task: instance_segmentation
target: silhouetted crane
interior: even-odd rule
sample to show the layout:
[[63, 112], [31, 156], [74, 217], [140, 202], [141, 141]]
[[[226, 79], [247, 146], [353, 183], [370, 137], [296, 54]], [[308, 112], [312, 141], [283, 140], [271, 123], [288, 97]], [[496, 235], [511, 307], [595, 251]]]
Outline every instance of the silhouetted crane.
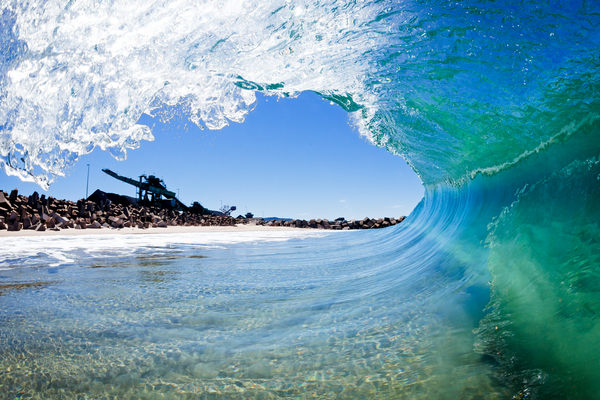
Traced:
[[126, 177], [120, 175], [108, 169], [102, 169], [103, 172], [119, 180], [134, 186], [137, 188], [136, 192], [138, 204], [143, 205], [164, 207], [164, 203], [163, 196], [170, 201], [170, 208], [182, 211], [186, 211], [190, 208], [185, 205], [176, 197], [174, 192], [167, 190], [166, 186], [162, 180], [153, 175], [142, 175], [139, 177], [139, 181]]

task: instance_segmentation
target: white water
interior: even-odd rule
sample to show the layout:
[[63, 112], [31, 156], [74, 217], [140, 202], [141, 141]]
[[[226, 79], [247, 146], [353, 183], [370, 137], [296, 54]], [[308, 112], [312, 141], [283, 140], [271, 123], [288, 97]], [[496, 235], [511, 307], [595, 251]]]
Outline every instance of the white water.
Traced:
[[[365, 93], [364, 84], [372, 67], [365, 55], [385, 46], [385, 25], [373, 21], [382, 8], [367, 4], [340, 5], [333, 1], [323, 3], [278, 1], [264, 2], [229, 1], [222, 3], [177, 1], [110, 1], [98, 2], [72, 1], [68, 3], [57, 1], [11, 2], [3, 5], [3, 29], [0, 45], [5, 48], [4, 62], [0, 68], [0, 165], [7, 174], [38, 183], [46, 189], [56, 175], [62, 175], [81, 155], [91, 152], [96, 146], [109, 151], [118, 159], [126, 158], [127, 149], [139, 148], [141, 141], [154, 139], [149, 127], [136, 124], [142, 113], [158, 114], [167, 120], [176, 112], [185, 115], [191, 122], [210, 129], [220, 129], [232, 122], [242, 122], [254, 103], [256, 89], [280, 96], [293, 96], [304, 90], [345, 96], [349, 93]], [[341, 103], [351, 108], [353, 102], [365, 104], [367, 100], [364, 94], [359, 98], [339, 98]]]
[[[224, 245], [230, 245], [244, 243], [281, 242], [293, 239], [323, 237], [329, 235], [321, 231], [301, 230], [281, 230], [283, 231], [220, 232], [172, 233], [144, 235], [135, 234], [56, 236], [13, 237], [3, 238], [0, 248], [0, 269], [16, 267], [29, 266], [47, 265], [53, 267], [65, 264], [73, 263], [75, 259], [84, 259], [91, 260], [109, 257], [117, 260], [121, 257], [127, 257], [138, 253], [143, 254], [150, 249], [155, 252], [160, 248], [159, 254], [168, 255], [169, 248], [188, 249], [222, 249]], [[39, 259], [34, 256], [38, 253]]]

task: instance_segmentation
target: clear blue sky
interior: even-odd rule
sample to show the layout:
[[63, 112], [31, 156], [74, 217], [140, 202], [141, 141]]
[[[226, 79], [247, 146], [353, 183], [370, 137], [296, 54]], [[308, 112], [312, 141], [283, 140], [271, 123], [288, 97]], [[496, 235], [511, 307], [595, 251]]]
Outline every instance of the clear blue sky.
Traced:
[[206, 208], [217, 210], [224, 204], [238, 206], [235, 215], [251, 212], [256, 216], [310, 219], [344, 217], [348, 219], [408, 215], [423, 196], [423, 188], [419, 179], [404, 160], [370, 144], [348, 125], [348, 115], [343, 109], [324, 100], [312, 93], [304, 93], [294, 99], [280, 99], [258, 95], [257, 105], [242, 124], [234, 123], [220, 131], [202, 130], [179, 119], [165, 124], [144, 115], [139, 123], [154, 124], [154, 142], [142, 142], [141, 148], [128, 151], [128, 159], [122, 162], [116, 161], [106, 152], [96, 149], [90, 154], [82, 157], [66, 177], [58, 177], [47, 192], [34, 184], [24, 182], [0, 172], [0, 189], [9, 192], [14, 188], [27, 195], [35, 191], [56, 197], [76, 200], [85, 196], [87, 164], [90, 164], [89, 194], [98, 189], [109, 192], [135, 196], [135, 188], [106, 175], [100, 169], [108, 168], [122, 175], [137, 179], [140, 174], [154, 174], [165, 181], [168, 189], [180, 193], [179, 197], [186, 205], [198, 200]]

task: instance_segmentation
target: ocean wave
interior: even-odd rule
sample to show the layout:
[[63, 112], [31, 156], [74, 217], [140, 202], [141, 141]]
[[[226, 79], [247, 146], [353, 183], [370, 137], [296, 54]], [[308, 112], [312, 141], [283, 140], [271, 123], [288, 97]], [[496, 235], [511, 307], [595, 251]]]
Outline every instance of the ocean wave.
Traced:
[[[310, 90], [345, 109], [362, 136], [407, 160], [426, 185], [426, 196], [402, 226], [379, 233], [360, 233], [366, 254], [353, 264], [360, 279], [344, 292], [349, 301], [405, 289], [420, 300], [411, 305], [428, 313], [445, 302], [454, 308], [440, 307], [440, 319], [467, 321], [477, 333], [458, 337], [493, 363], [496, 376], [518, 398], [594, 398], [598, 370], [592, 364], [600, 352], [593, 339], [597, 336], [598, 232], [596, 224], [599, 204], [597, 158], [600, 153], [600, 28], [600, 5], [590, 2], [475, 1], [467, 3], [436, 1], [319, 2], [297, 1], [246, 2], [128, 1], [3, 1], [0, 31], [0, 164], [5, 173], [46, 186], [95, 147], [110, 151], [118, 160], [153, 136], [149, 127], [137, 124], [143, 112], [169, 120], [178, 114], [205, 129], [219, 129], [233, 122], [242, 122], [253, 106], [257, 90], [267, 95], [292, 97]], [[399, 307], [399, 297], [386, 297], [390, 308]], [[343, 252], [342, 244], [331, 240], [336, 252]], [[5, 260], [19, 260], [17, 255], [4, 254]]]

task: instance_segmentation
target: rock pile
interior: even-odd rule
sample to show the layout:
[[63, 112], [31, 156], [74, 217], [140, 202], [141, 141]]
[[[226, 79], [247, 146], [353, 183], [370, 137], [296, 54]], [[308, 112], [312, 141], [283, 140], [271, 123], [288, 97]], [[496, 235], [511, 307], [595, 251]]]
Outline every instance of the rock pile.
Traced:
[[406, 218], [404, 216], [397, 218], [390, 218], [388, 217], [376, 219], [365, 218], [362, 220], [353, 220], [347, 221], [343, 218], [339, 218], [333, 221], [329, 221], [326, 219], [312, 219], [308, 221], [304, 220], [273, 220], [265, 221], [261, 219], [254, 222], [259, 225], [270, 226], [275, 226], [318, 229], [335, 230], [368, 229], [378, 229], [393, 226], [403, 221]]
[[128, 206], [101, 202], [100, 204], [90, 201], [80, 200], [76, 202], [65, 200], [58, 200], [51, 197], [40, 196], [36, 191], [30, 196], [21, 196], [15, 188], [10, 195], [0, 190], [0, 229], [6, 229], [10, 231], [18, 231], [24, 229], [28, 229], [40, 231], [51, 230], [57, 231], [63, 229], [90, 229], [136, 227], [142, 229], [151, 228], [165, 228], [169, 226], [232, 226], [239, 222], [235, 218], [224, 216], [217, 216], [201, 215], [132, 205]]
[[338, 230], [363, 229], [377, 229], [395, 225], [403, 221], [405, 217], [397, 219], [391, 218], [369, 219], [347, 221], [343, 218], [339, 218], [334, 221], [322, 220], [278, 220], [248, 219], [241, 216], [235, 218], [228, 216], [202, 215], [190, 212], [182, 212], [135, 205], [131, 204], [127, 206], [102, 201], [98, 202], [82, 200], [76, 202], [65, 200], [58, 200], [35, 192], [30, 196], [19, 195], [17, 188], [9, 194], [0, 190], [0, 230], [17, 231], [24, 229], [40, 231], [50, 230], [57, 231], [64, 229], [78, 229], [123, 228], [136, 227], [140, 229], [155, 228], [165, 228], [169, 226], [231, 226], [250, 223], [256, 225]]

